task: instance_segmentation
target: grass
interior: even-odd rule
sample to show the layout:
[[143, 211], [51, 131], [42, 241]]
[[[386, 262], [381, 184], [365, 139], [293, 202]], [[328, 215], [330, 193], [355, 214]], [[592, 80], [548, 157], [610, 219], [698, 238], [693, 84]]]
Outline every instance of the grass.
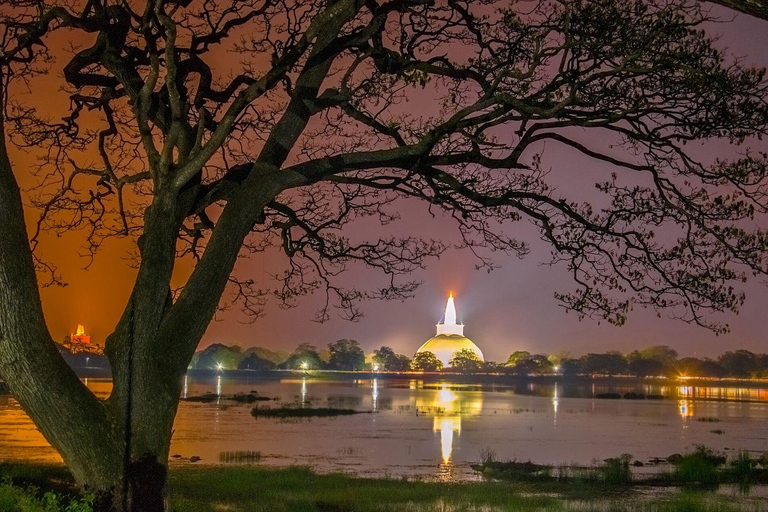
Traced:
[[303, 408], [292, 406], [290, 407], [254, 407], [251, 412], [251, 415], [257, 418], [261, 417], [270, 418], [299, 418], [322, 417], [329, 417], [367, 413], [371, 411], [358, 411], [353, 409], [321, 407], [305, 407]]
[[[172, 509], [176, 512], [424, 512], [589, 511], [634, 512], [734, 512], [747, 509], [753, 512], [768, 512], [768, 503], [734, 498], [701, 491], [684, 491], [674, 495], [655, 496], [639, 493], [631, 488], [620, 490], [602, 483], [567, 485], [557, 482], [522, 483], [511, 482], [442, 483], [385, 479], [365, 479], [336, 474], [319, 475], [306, 468], [296, 467], [277, 469], [248, 466], [224, 467], [222, 466], [172, 468], [170, 473], [169, 490]], [[91, 512], [89, 500], [77, 497], [71, 479], [62, 466], [35, 466], [0, 464], [0, 510], [4, 512]], [[33, 488], [31, 481], [40, 484]]]

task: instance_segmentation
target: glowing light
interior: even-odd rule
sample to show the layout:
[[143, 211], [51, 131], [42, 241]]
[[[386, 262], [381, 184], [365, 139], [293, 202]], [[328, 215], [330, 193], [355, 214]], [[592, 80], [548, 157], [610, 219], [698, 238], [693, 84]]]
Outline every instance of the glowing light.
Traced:
[[559, 365], [555, 365], [554, 368], [554, 372], [557, 374], [558, 373], [560, 368]]
[[216, 390], [217, 400], [217, 404], [219, 403], [222, 392], [221, 376], [218, 376], [217, 379]]
[[221, 363], [217, 363], [216, 365], [217, 371], [222, 371], [223, 369], [223, 365]]
[[448, 299], [445, 311], [444, 324], [447, 325], [456, 325], [456, 310], [453, 296], [452, 291]]
[[461, 429], [461, 417], [451, 417], [449, 418], [435, 418], [433, 425], [433, 431], [440, 431], [442, 460], [444, 464], [449, 464], [451, 460], [454, 437], [454, 431], [460, 435]]
[[373, 370], [375, 371], [379, 371], [380, 367], [380, 365], [378, 364], [374, 364], [373, 366]]
[[307, 370], [309, 367], [308, 363], [305, 361], [303, 361], [300, 366], [302, 370]]
[[374, 411], [377, 411], [377, 405], [379, 391], [378, 390], [378, 381], [377, 379], [373, 379], [372, 386], [373, 387], [372, 392], [372, 407]]
[[185, 399], [187, 398], [188, 390], [188, 377], [185, 375], [184, 383], [183, 388], [183, 398]]
[[301, 403], [302, 407], [303, 407], [306, 401], [307, 389], [307, 385], [306, 378], [302, 378], [301, 393]]
[[690, 403], [686, 400], [679, 400], [678, 404], [679, 406], [679, 412], [682, 418], [685, 419], [693, 417], [694, 414], [693, 411], [692, 403]]
[[444, 387], [439, 391], [438, 396], [438, 403], [444, 406], [449, 404], [455, 400], [456, 400], [456, 396], [454, 392], [448, 388]]
[[79, 336], [81, 336], [85, 334], [84, 326], [82, 324], [78, 324], [76, 331], [76, 335]]

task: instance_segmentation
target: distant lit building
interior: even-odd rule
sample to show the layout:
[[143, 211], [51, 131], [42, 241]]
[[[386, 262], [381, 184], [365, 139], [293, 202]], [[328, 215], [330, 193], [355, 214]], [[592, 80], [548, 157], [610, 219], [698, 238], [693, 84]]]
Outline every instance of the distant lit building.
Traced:
[[103, 347], [98, 344], [91, 344], [91, 337], [85, 334], [84, 325], [78, 324], [76, 333], [68, 336], [64, 339], [63, 347], [71, 353], [74, 354], [82, 353], [95, 354], [103, 354]]
[[73, 345], [90, 345], [90, 336], [85, 334], [84, 325], [78, 324], [77, 328], [76, 333], [70, 336], [70, 343]]
[[417, 353], [424, 352], [431, 352], [447, 367], [454, 353], [463, 349], [467, 349], [471, 350], [478, 356], [481, 361], [484, 361], [484, 356], [480, 348], [463, 334], [464, 324], [458, 324], [453, 295], [452, 292], [449, 296], [446, 307], [443, 322], [436, 325], [436, 336], [432, 337], [417, 350]]

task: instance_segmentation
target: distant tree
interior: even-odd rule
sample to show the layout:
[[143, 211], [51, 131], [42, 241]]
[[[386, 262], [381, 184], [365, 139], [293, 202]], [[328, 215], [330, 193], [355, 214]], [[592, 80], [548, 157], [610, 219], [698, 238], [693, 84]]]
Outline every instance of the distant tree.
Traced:
[[560, 364], [560, 373], [565, 376], [572, 376], [580, 374], [584, 372], [584, 370], [580, 360], [574, 359], [563, 359]]
[[288, 358], [285, 362], [278, 366], [281, 368], [296, 369], [309, 369], [314, 370], [323, 368], [323, 362], [322, 362], [315, 346], [307, 343], [301, 343]]
[[199, 353], [198, 359], [195, 368], [200, 369], [217, 369], [221, 366], [221, 369], [230, 370], [237, 369], [239, 363], [243, 356], [242, 348], [238, 346], [229, 346], [217, 343], [210, 346]]
[[597, 374], [614, 375], [625, 374], [628, 370], [628, 362], [622, 354], [614, 352], [609, 352], [602, 354], [589, 353], [579, 359], [584, 373]]
[[329, 344], [328, 348], [330, 355], [328, 363], [328, 367], [335, 370], [354, 371], [365, 370], [365, 354], [356, 340], [346, 339], [341, 339]]
[[726, 376], [726, 371], [717, 361], [707, 358], [700, 359], [693, 357], [686, 357], [679, 360], [677, 364], [678, 375], [693, 377], [714, 377], [718, 378]]
[[746, 350], [727, 351], [718, 358], [718, 363], [725, 371], [728, 377], [747, 378], [758, 368], [758, 360], [755, 354]]
[[411, 369], [415, 371], [435, 372], [441, 370], [443, 366], [442, 362], [438, 359], [434, 353], [427, 351], [423, 352], [419, 352], [415, 354], [411, 362]]
[[522, 360], [528, 360], [531, 356], [530, 352], [526, 351], [515, 351], [510, 355], [505, 364], [508, 366], [514, 367], [516, 364]]
[[554, 369], [554, 366], [545, 355], [535, 354], [525, 358], [519, 358], [512, 368], [513, 373], [520, 375], [543, 374], [553, 373]]
[[674, 365], [678, 358], [678, 354], [677, 351], [670, 347], [665, 345], [655, 345], [653, 346], [647, 347], [639, 351], [640, 355], [644, 358], [658, 361], [666, 366]]
[[628, 368], [629, 374], [640, 377], [655, 376], [659, 376], [663, 374], [665, 370], [665, 365], [659, 360], [641, 357], [629, 358]]
[[274, 369], [277, 365], [273, 362], [267, 359], [261, 357], [256, 353], [252, 352], [242, 358], [238, 364], [237, 369], [242, 370], [252, 370], [261, 371]]
[[277, 351], [270, 350], [263, 347], [257, 347], [251, 347], [245, 350], [244, 355], [245, 357], [253, 353], [261, 358], [278, 365], [286, 361], [290, 355], [289, 353], [281, 350]]
[[374, 351], [373, 362], [380, 365], [380, 369], [391, 371], [405, 371], [409, 369], [411, 361], [407, 356], [400, 354], [396, 354], [393, 349], [387, 346], [383, 346], [379, 349]]
[[547, 358], [554, 366], [560, 366], [563, 360], [572, 359], [573, 357], [571, 352], [564, 350], [559, 351], [555, 352], [548, 355]]
[[452, 370], [464, 372], [476, 372], [482, 368], [482, 362], [475, 352], [470, 349], [465, 348], [459, 350], [454, 353], [449, 361], [449, 365]]

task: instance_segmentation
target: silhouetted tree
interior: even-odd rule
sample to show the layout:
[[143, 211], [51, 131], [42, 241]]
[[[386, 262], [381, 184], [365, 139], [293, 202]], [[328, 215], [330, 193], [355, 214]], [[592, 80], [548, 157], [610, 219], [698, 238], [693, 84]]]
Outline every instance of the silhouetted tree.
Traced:
[[601, 354], [591, 353], [581, 357], [579, 361], [583, 372], [593, 374], [615, 375], [624, 374], [628, 371], [628, 362], [620, 353], [612, 352]]
[[238, 364], [237, 369], [242, 370], [249, 370], [258, 371], [271, 370], [276, 368], [276, 364], [269, 360], [265, 359], [254, 353], [250, 353], [241, 359]]
[[718, 363], [724, 370], [727, 376], [741, 378], [750, 377], [752, 373], [758, 369], [758, 361], [755, 354], [746, 350], [727, 351], [718, 358]]
[[[277, 2], [262, 0], [83, 2], [8, 0], [0, 16], [0, 373], [31, 418], [62, 456], [78, 481], [111, 500], [116, 508], [163, 509], [165, 469], [183, 375], [227, 288], [248, 315], [258, 316], [270, 295], [289, 307], [302, 295], [320, 290], [327, 299], [317, 316], [325, 320], [334, 304], [349, 318], [357, 318], [359, 299], [399, 299], [411, 296], [417, 284], [406, 276], [446, 248], [443, 242], [367, 231], [364, 241], [344, 236], [347, 224], [368, 215], [385, 224], [399, 220], [396, 199], [416, 198], [456, 220], [461, 246], [472, 249], [480, 267], [493, 268], [489, 250], [524, 256], [528, 245], [509, 236], [511, 223], [530, 220], [574, 278], [575, 287], [557, 297], [578, 314], [622, 325], [633, 306], [672, 310], [677, 317], [723, 332], [712, 313], [737, 311], [745, 298], [736, 285], [752, 274], [766, 274], [766, 234], [753, 220], [767, 211], [765, 156], [736, 150], [710, 165], [688, 149], [717, 138], [739, 144], [764, 133], [768, 115], [764, 75], [716, 49], [706, 34], [710, 20], [695, 1], [546, 0], [524, 5], [432, 0]], [[37, 280], [61, 282], [54, 264], [35, 252], [42, 230], [83, 231], [86, 249], [94, 254], [107, 237], [124, 236], [135, 242], [136, 284], [105, 347], [113, 372], [113, 392], [106, 402], [93, 395], [66, 365], [47, 330]], [[280, 248], [288, 259], [276, 285], [258, 285], [236, 265], [239, 254]], [[334, 277], [355, 262], [384, 271], [390, 284], [370, 290], [345, 287]], [[558, 184], [558, 171], [574, 175], [590, 164], [601, 173], [593, 202]], [[42, 215], [28, 231], [17, 173], [40, 176], [34, 200]], [[49, 75], [45, 93], [65, 115], [53, 120], [35, 108], [43, 96], [34, 78], [54, 67], [63, 72]], [[559, 145], [575, 155], [551, 176], [541, 153]], [[8, 143], [39, 156], [32, 170], [10, 160]], [[179, 258], [187, 258], [191, 272], [175, 272]], [[419, 109], [402, 105], [418, 91]], [[52, 51], [68, 38], [73, 52]], [[220, 62], [228, 50], [239, 53], [231, 62]], [[189, 275], [177, 293], [175, 277]]]
[[642, 357], [629, 358], [628, 370], [629, 374], [640, 377], [655, 376], [659, 376], [663, 374], [665, 370], [665, 367], [663, 363], [655, 359], [649, 359]]
[[560, 373], [565, 376], [574, 376], [585, 372], [580, 361], [576, 359], [565, 359], [561, 361], [560, 368]]
[[373, 360], [375, 363], [379, 364], [381, 369], [392, 371], [407, 371], [410, 367], [411, 361], [407, 356], [400, 354], [396, 354], [389, 346], [383, 346], [379, 349], [374, 351]]
[[482, 368], [482, 362], [475, 352], [470, 349], [465, 348], [454, 352], [449, 361], [449, 366], [452, 370], [464, 372], [476, 372]]
[[529, 351], [515, 351], [510, 355], [505, 364], [508, 366], [513, 367], [519, 362], [521, 361], [530, 359], [531, 355]]
[[301, 343], [285, 362], [278, 366], [281, 368], [292, 369], [307, 369], [314, 370], [323, 368], [323, 364], [315, 346], [307, 343]]
[[419, 352], [415, 354], [411, 362], [411, 369], [415, 371], [435, 372], [441, 370], [443, 366], [442, 362], [438, 359], [434, 353], [427, 351], [423, 352]]
[[331, 343], [328, 346], [330, 354], [328, 365], [329, 369], [351, 371], [359, 371], [365, 369], [365, 354], [356, 340], [342, 339]]
[[238, 346], [228, 346], [221, 344], [213, 344], [199, 353], [195, 368], [198, 369], [218, 369], [218, 368], [230, 370], [237, 369], [239, 363], [243, 356], [243, 350]]

